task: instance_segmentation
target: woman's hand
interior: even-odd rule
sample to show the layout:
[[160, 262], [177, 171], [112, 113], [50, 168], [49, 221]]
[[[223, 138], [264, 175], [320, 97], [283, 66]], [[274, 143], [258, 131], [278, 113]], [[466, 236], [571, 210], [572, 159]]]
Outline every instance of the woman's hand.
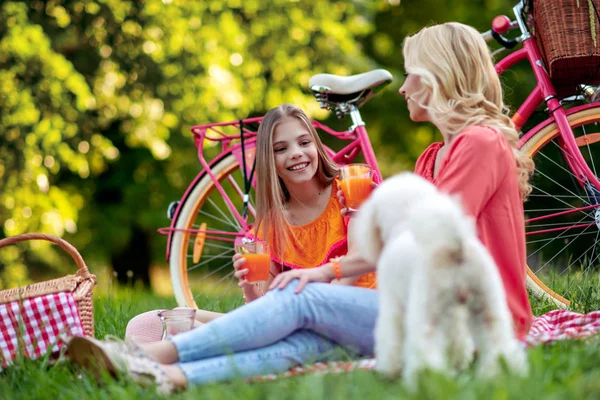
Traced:
[[268, 289], [271, 290], [276, 288], [281, 289], [285, 288], [289, 282], [295, 279], [299, 279], [300, 281], [295, 293], [300, 293], [308, 282], [330, 282], [333, 278], [332, 266], [328, 263], [320, 267], [305, 269], [295, 269], [278, 274], [270, 284]]

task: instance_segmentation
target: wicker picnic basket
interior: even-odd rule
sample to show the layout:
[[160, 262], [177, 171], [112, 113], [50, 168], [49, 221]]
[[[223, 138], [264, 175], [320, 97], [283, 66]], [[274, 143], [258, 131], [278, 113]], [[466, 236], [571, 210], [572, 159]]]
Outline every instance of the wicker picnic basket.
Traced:
[[94, 336], [94, 325], [92, 291], [96, 283], [96, 276], [90, 273], [82, 257], [76, 249], [71, 244], [60, 238], [55, 236], [45, 234], [33, 233], [27, 233], [10, 237], [0, 240], [0, 248], [20, 242], [32, 240], [45, 240], [56, 244], [68, 253], [73, 259], [78, 267], [78, 271], [74, 274], [55, 279], [32, 284], [22, 287], [0, 291], [0, 304], [4, 304], [18, 300], [33, 298], [39, 296], [64, 292], [72, 293], [73, 295], [85, 334], [92, 337]]
[[576, 93], [578, 84], [595, 85], [600, 84], [600, 0], [529, 0], [529, 4], [534, 24], [534, 34], [540, 46], [549, 73], [560, 97]]

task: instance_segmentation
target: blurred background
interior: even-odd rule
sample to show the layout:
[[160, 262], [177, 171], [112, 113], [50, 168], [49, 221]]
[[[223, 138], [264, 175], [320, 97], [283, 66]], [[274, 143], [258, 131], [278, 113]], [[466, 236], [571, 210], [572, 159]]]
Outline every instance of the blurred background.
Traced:
[[[482, 31], [489, 29], [493, 16], [511, 13], [515, 0], [365, 0], [343, 1], [315, 0], [161, 0], [43, 1], [0, 1], [0, 238], [26, 232], [43, 232], [61, 236], [78, 248], [93, 272], [110, 276], [122, 283], [137, 283], [168, 293], [170, 285], [165, 257], [166, 238], [155, 231], [170, 224], [165, 212], [169, 203], [180, 198], [200, 168], [190, 129], [191, 125], [256, 116], [283, 102], [292, 102], [304, 108], [313, 117], [343, 131], [351, 124], [321, 109], [308, 91], [308, 80], [315, 73], [354, 74], [385, 67], [394, 75], [394, 83], [361, 109], [384, 176], [412, 168], [417, 155], [430, 143], [441, 138], [432, 127], [410, 122], [404, 101], [397, 92], [403, 81], [402, 39], [425, 25], [449, 21], [465, 22]], [[0, 290], [75, 271], [73, 263], [55, 246], [42, 242], [0, 250]], [[508, 104], [518, 105], [534, 84], [533, 76], [517, 68], [503, 77]]]

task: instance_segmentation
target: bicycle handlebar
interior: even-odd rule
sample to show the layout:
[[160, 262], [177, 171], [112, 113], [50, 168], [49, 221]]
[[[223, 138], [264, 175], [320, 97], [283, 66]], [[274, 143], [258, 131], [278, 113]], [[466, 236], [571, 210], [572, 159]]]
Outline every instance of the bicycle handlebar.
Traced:
[[492, 31], [492, 37], [503, 47], [507, 49], [511, 49], [515, 47], [519, 42], [518, 39], [507, 39], [501, 35], [497, 33]]
[[[496, 32], [492, 29], [482, 33], [481, 34], [485, 41], [488, 42], [495, 40], [499, 43], [505, 47], [509, 48], [513, 48], [518, 42], [517, 38], [512, 40], [504, 38], [500, 33], [504, 33], [515, 29], [519, 26], [518, 21], [511, 21], [509, 26], [507, 30], [499, 33]], [[512, 47], [504, 46], [507, 44]], [[496, 36], [500, 36], [499, 40]]]

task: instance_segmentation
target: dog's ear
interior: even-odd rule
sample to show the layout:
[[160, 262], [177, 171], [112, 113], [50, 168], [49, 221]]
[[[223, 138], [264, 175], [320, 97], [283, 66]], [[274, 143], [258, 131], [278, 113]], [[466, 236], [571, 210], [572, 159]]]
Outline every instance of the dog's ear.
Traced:
[[383, 247], [380, 229], [378, 225], [377, 216], [377, 208], [375, 202], [370, 199], [362, 204], [360, 209], [356, 215], [352, 218], [349, 224], [349, 238], [352, 246], [358, 248], [359, 254], [367, 261], [376, 264]]

